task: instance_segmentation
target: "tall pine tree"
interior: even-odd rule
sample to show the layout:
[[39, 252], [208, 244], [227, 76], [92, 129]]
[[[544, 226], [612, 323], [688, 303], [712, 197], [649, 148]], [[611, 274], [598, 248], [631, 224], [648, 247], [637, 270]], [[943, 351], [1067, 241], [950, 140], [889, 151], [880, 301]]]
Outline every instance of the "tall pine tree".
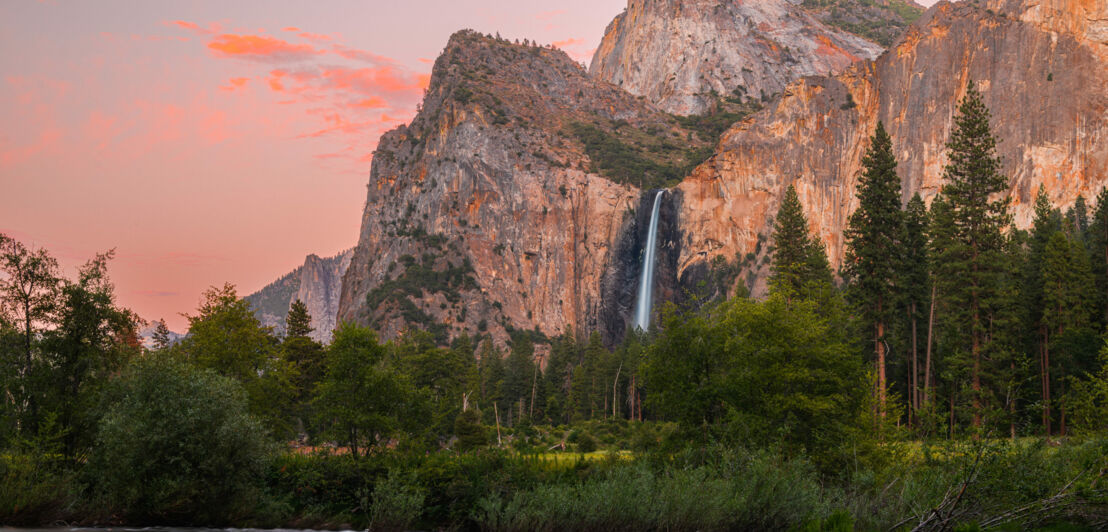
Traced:
[[993, 136], [989, 124], [990, 114], [972, 80], [954, 118], [954, 127], [947, 145], [948, 163], [944, 169], [943, 195], [949, 200], [955, 234], [953, 244], [940, 259], [950, 265], [952, 276], [943, 280], [953, 303], [952, 309], [963, 317], [968, 329], [962, 352], [969, 354], [965, 365], [969, 367], [972, 405], [972, 424], [975, 429], [982, 427], [984, 410], [982, 380], [984, 373], [988, 372], [982, 354], [988, 335], [987, 311], [998, 295], [998, 277], [1002, 269], [1004, 240], [1002, 231], [1009, 223], [1009, 199], [992, 200], [992, 196], [1008, 191], [1008, 180], [1000, 172], [1000, 161], [996, 153], [996, 140]]
[[908, 339], [907, 348], [911, 355], [908, 383], [912, 417], [917, 417], [922, 403], [920, 376], [920, 335], [922, 328], [921, 323], [929, 306], [931, 283], [929, 267], [928, 238], [929, 216], [925, 204], [917, 192], [908, 203], [904, 213], [902, 251], [899, 275], [901, 283], [902, 306], [907, 318], [906, 335]]
[[886, 399], [887, 387], [886, 364], [887, 332], [894, 310], [898, 257], [902, 236], [901, 183], [896, 171], [897, 163], [892, 151], [891, 139], [884, 128], [883, 123], [879, 122], [863, 161], [864, 171], [859, 180], [857, 194], [859, 205], [850, 218], [845, 233], [845, 253], [844, 270], [850, 284], [847, 294], [856, 314], [871, 332], [875, 358], [878, 416], [885, 418], [887, 410]]

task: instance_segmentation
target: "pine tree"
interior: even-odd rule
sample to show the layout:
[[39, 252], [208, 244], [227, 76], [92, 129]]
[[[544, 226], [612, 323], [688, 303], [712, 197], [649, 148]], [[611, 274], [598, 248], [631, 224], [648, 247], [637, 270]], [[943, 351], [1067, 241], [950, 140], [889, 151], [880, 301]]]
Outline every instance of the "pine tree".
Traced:
[[1044, 307], [1044, 260], [1048, 245], [1055, 235], [1059, 235], [1062, 229], [1061, 214], [1052, 206], [1044, 185], [1040, 185], [1036, 198], [1034, 208], [1035, 215], [1028, 244], [1028, 257], [1025, 263], [1023, 279], [1023, 305], [1026, 310], [1026, 329], [1035, 331], [1034, 341], [1028, 342], [1034, 347], [1038, 354], [1040, 385], [1040, 398], [1043, 406], [1042, 421], [1044, 430], [1049, 435], [1051, 431], [1050, 423], [1051, 415], [1049, 381], [1049, 342], [1051, 336], [1049, 326], [1044, 318], [1047, 311]]
[[987, 309], [998, 294], [997, 283], [1004, 241], [1001, 230], [1009, 224], [1009, 199], [991, 201], [991, 196], [1008, 191], [1008, 181], [1000, 172], [1000, 161], [996, 153], [996, 142], [989, 125], [990, 114], [972, 81], [954, 119], [954, 127], [947, 145], [948, 163], [944, 169], [943, 195], [949, 199], [955, 235], [954, 244], [940, 259], [949, 264], [954, 275], [944, 280], [953, 303], [952, 309], [961, 314], [968, 327], [967, 336], [972, 402], [973, 428], [982, 428], [984, 407], [982, 403], [982, 376], [988, 369], [983, 366], [982, 351], [987, 340]]
[[824, 288], [830, 286], [831, 274], [822, 242], [809, 236], [808, 224], [794, 186], [790, 185], [786, 191], [775, 220], [773, 237], [775, 245], [771, 270], [770, 285], [772, 290], [783, 294], [787, 300], [799, 296], [811, 299], [822, 294]]
[[887, 388], [886, 363], [887, 329], [893, 313], [899, 250], [902, 227], [902, 215], [900, 207], [901, 183], [896, 171], [897, 162], [892, 152], [891, 139], [880, 121], [863, 161], [864, 171], [859, 180], [857, 192], [859, 206], [850, 217], [845, 234], [845, 273], [851, 284], [848, 295], [856, 313], [871, 331], [875, 356], [878, 415], [883, 419], [887, 413], [886, 398]]
[[290, 338], [297, 337], [308, 337], [314, 329], [311, 326], [311, 317], [306, 305], [301, 300], [295, 299], [290, 306], [286, 319], [286, 337]]
[[903, 251], [898, 273], [901, 283], [902, 304], [907, 318], [907, 326], [908, 350], [911, 354], [911, 360], [908, 387], [913, 416], [920, 410], [922, 403], [922, 386], [920, 382], [920, 366], [921, 362], [919, 354], [921, 325], [920, 320], [924, 317], [929, 305], [931, 283], [929, 267], [928, 234], [929, 217], [925, 204], [917, 192], [908, 203], [904, 213], [902, 245]]
[[171, 341], [170, 336], [170, 332], [163, 318], [157, 321], [151, 338], [154, 350], [163, 350], [169, 347]]
[[1091, 266], [1095, 282], [1096, 292], [1094, 299], [1095, 313], [1099, 328], [1104, 328], [1108, 323], [1108, 188], [1104, 188], [1098, 195], [1093, 218], [1087, 232]]

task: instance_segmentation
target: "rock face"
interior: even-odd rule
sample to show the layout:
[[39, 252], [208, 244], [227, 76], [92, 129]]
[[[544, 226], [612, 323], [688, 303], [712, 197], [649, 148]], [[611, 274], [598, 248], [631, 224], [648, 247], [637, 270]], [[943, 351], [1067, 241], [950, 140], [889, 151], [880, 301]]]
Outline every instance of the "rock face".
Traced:
[[756, 294], [761, 290], [767, 237], [784, 188], [795, 183], [813, 230], [826, 243], [833, 266], [841, 264], [844, 227], [856, 204], [854, 192], [864, 150], [878, 121], [883, 121], [892, 137], [906, 200], [918, 190], [928, 201], [940, 190], [945, 149], [954, 111], [970, 80], [976, 81], [992, 114], [992, 124], [1005, 174], [1009, 176], [1015, 223], [1022, 228], [1030, 225], [1034, 192], [1043, 183], [1056, 206], [1070, 206], [1079, 194], [1094, 196], [1108, 181], [1108, 4], [1104, 0], [996, 0], [988, 2], [939, 3], [931, 9], [878, 60], [859, 64], [834, 77], [810, 77], [795, 82], [767, 109], [732, 127], [723, 137], [716, 154], [678, 187], [684, 197], [680, 218], [683, 239], [679, 270], [685, 270], [711, 256], [742, 257]]
[[305, 303], [312, 318], [312, 338], [321, 342], [328, 343], [337, 324], [339, 298], [343, 276], [349, 266], [354, 250], [347, 250], [333, 257], [321, 258], [314, 254], [307, 256], [303, 265], [251, 295], [245, 297], [263, 325], [272, 326], [277, 333], [284, 334], [285, 322], [290, 304], [298, 299]]
[[[642, 195], [634, 179], [655, 172], [667, 176], [686, 157], [684, 147], [709, 148], [667, 114], [631, 95], [592, 77], [564, 53], [552, 49], [516, 44], [467, 31], [455, 34], [434, 66], [431, 82], [420, 112], [413, 122], [383, 135], [374, 157], [360, 237], [344, 281], [338, 317], [371, 325], [389, 339], [412, 327], [426, 328], [442, 342], [462, 334], [489, 334], [502, 345], [513, 330], [536, 331], [547, 335], [598, 330], [606, 276], [625, 274], [614, 265], [613, 247], [624, 235], [638, 233], [636, 214]], [[644, 175], [604, 177], [592, 168], [605, 167], [605, 161], [642, 168]], [[621, 259], [634, 264], [634, 236]]]
[[924, 8], [911, 0], [804, 0], [801, 5], [825, 24], [858, 35], [886, 47], [891, 45], [909, 25], [923, 13]]
[[736, 95], [757, 100], [779, 93], [788, 83], [802, 76], [839, 72], [858, 60], [875, 58], [882, 50], [881, 46], [860, 37], [825, 25], [794, 0], [629, 0], [627, 9], [610, 24], [589, 68], [592, 74], [633, 94], [643, 96], [663, 109], [681, 115], [699, 114], [707, 111], [717, 95]]

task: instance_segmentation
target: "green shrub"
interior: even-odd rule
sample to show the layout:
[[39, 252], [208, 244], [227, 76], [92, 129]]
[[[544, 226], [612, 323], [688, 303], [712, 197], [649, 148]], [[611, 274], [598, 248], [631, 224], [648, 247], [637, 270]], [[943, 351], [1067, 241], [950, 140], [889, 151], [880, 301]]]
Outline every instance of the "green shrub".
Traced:
[[208, 370], [200, 370], [165, 356], [158, 356], [138, 361], [113, 383], [107, 393], [107, 410], [100, 424], [95, 446], [87, 469], [97, 499], [134, 522], [213, 524], [225, 522], [236, 512], [250, 505], [260, 483], [269, 449], [262, 426], [247, 413], [246, 397], [237, 382]]
[[424, 489], [411, 478], [392, 470], [387, 478], [381, 481], [374, 487], [370, 509], [371, 520], [369, 529], [375, 531], [406, 531], [421, 515], [426, 494]]

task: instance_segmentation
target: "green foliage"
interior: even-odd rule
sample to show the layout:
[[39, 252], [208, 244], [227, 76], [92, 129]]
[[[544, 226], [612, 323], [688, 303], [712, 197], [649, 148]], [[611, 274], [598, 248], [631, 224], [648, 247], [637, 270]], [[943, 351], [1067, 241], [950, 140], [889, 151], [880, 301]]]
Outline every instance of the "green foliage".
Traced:
[[643, 463], [618, 465], [575, 482], [564, 484], [545, 484], [509, 495], [490, 495], [477, 503], [473, 518], [482, 529], [494, 531], [568, 530], [781, 530], [802, 525], [829, 513], [813, 472], [803, 461], [783, 462], [772, 454], [713, 449], [720, 459], [708, 464], [678, 464], [658, 471]]
[[301, 300], [297, 299], [290, 304], [285, 322], [286, 336], [290, 338], [301, 337], [307, 337], [315, 329], [311, 327], [311, 317], [306, 305]]
[[385, 348], [378, 343], [376, 333], [370, 329], [344, 323], [335, 330], [333, 343], [327, 349], [324, 378], [317, 388], [314, 403], [318, 422], [325, 436], [346, 446], [355, 458], [372, 449], [402, 428], [410, 428], [420, 421], [417, 398], [406, 380], [384, 365]]
[[1008, 362], [1004, 356], [985, 357], [989, 323], [1007, 319], [1001, 315], [1011, 309], [1006, 306], [1002, 287], [1006, 269], [1004, 228], [1009, 224], [1008, 199], [990, 199], [1008, 189], [1008, 179], [1000, 173], [1000, 161], [996, 154], [996, 140], [992, 135], [989, 123], [990, 114], [972, 81], [954, 119], [954, 127], [947, 145], [949, 162], [945, 168], [942, 192], [949, 210], [949, 216], [936, 217], [936, 222], [947, 226], [939, 232], [947, 238], [934, 259], [943, 266], [937, 273], [937, 279], [949, 304], [946, 318], [964, 324], [960, 333], [953, 341], [953, 367], [964, 368], [967, 377], [962, 392], [970, 402], [974, 428], [981, 428], [986, 409], [996, 406], [986, 392], [994, 388], [985, 381], [1002, 378], [999, 374]]
[[370, 523], [369, 530], [374, 531], [401, 532], [411, 530], [411, 526], [421, 515], [426, 494], [424, 489], [409, 475], [391, 470], [387, 478], [377, 483], [372, 494], [372, 504], [370, 508]]
[[468, 259], [463, 259], [456, 265], [441, 254], [442, 235], [427, 235], [419, 230], [412, 236], [431, 249], [419, 260], [409, 255], [402, 256], [399, 261], [404, 268], [402, 272], [394, 278], [386, 280], [370, 290], [366, 297], [367, 308], [374, 312], [384, 309], [391, 304], [397, 307], [401, 315], [407, 322], [432, 332], [439, 344], [447, 344], [447, 332], [444, 325], [437, 322], [414, 302], [425, 294], [441, 293], [450, 304], [458, 304], [461, 300], [461, 291], [477, 289], [476, 282], [472, 274], [474, 270]]
[[187, 316], [190, 324], [188, 336], [177, 345], [174, 351], [199, 368], [211, 369], [240, 383], [246, 391], [252, 413], [260, 418], [275, 437], [286, 438], [292, 434], [293, 402], [297, 393], [294, 382], [296, 378], [294, 367], [281, 357], [277, 338], [273, 336], [271, 328], [262, 325], [245, 300], [239, 298], [233, 285], [227, 283], [221, 288], [212, 287], [205, 292], [196, 316]]
[[731, 300], [688, 317], [667, 313], [662, 331], [650, 350], [647, 370], [649, 403], [664, 416], [677, 421], [688, 430], [721, 426], [726, 437], [756, 445], [780, 444], [790, 451], [811, 453], [825, 466], [842, 459], [843, 443], [855, 440], [866, 393], [865, 378], [858, 360], [848, 349], [841, 332], [830, 328], [827, 320], [819, 316], [813, 303], [797, 302], [790, 304], [777, 295], [767, 301]]
[[481, 423], [480, 417], [475, 409], [470, 409], [458, 414], [454, 426], [454, 433], [457, 439], [454, 445], [454, 449], [459, 452], [465, 452], [485, 446], [488, 442], [488, 436], [484, 427]]
[[771, 269], [770, 285], [773, 291], [783, 295], [788, 299], [795, 297], [817, 300], [826, 299], [822, 296], [831, 289], [831, 273], [822, 241], [817, 237], [809, 236], [808, 224], [794, 186], [789, 185], [775, 219], [773, 236], [775, 244]]
[[224, 523], [256, 493], [269, 449], [262, 427], [248, 412], [246, 398], [239, 384], [210, 370], [198, 369], [167, 356], [153, 355], [132, 364], [110, 387], [105, 398], [106, 412], [100, 424], [87, 475], [97, 499], [134, 522], [187, 523]]

